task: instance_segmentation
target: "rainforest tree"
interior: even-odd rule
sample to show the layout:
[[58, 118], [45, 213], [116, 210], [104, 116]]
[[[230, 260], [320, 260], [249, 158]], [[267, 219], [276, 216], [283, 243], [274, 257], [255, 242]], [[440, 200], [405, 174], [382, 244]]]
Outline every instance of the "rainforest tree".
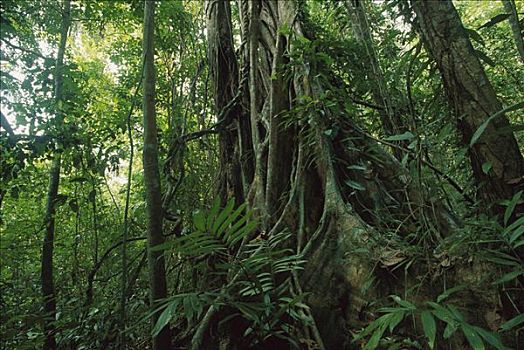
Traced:
[[367, 0], [323, 1], [230, 0], [6, 1], [1, 5], [1, 178], [1, 348], [34, 349], [182, 349], [356, 349], [407, 348], [412, 349], [517, 348], [522, 343], [523, 311], [524, 188], [523, 131], [522, 1], [482, 2], [401, 0], [377, 2]]

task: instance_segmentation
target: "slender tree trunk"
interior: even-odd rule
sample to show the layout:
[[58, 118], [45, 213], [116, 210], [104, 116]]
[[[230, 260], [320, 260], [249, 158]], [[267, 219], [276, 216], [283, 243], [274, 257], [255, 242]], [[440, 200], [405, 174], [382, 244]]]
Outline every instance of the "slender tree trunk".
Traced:
[[[164, 258], [162, 251], [155, 251], [151, 249], [164, 242], [163, 231], [163, 214], [161, 188], [158, 160], [158, 148], [155, 101], [155, 82], [154, 49], [154, 22], [155, 0], [146, 0], [144, 11], [144, 34], [143, 38], [144, 56], [144, 76], [143, 111], [144, 137], [143, 156], [144, 182], [146, 195], [147, 217], [148, 252], [150, 296], [150, 303], [153, 310], [157, 307], [157, 301], [167, 297], [167, 289]], [[153, 339], [153, 350], [166, 350], [171, 348], [171, 331], [168, 324]], [[159, 318], [158, 312], [151, 317], [153, 326]]]
[[[259, 43], [259, 32], [261, 4], [260, 0], [247, 1], [248, 13], [248, 18], [244, 20], [249, 21], [248, 33], [246, 35], [248, 41], [249, 71], [249, 77], [248, 81], [249, 91], [249, 105], [252, 139], [254, 150], [255, 172], [252, 185], [253, 197], [253, 207], [262, 208], [265, 204], [265, 167], [263, 163], [263, 157], [264, 147], [261, 143], [261, 138], [259, 124], [259, 88], [257, 83], [258, 79], [259, 59], [258, 51]], [[247, 2], [241, 1], [244, 5]]]
[[[474, 134], [489, 117], [502, 110], [502, 106], [465, 32], [457, 12], [451, 0], [439, 1], [427, 1], [413, 0], [413, 5], [417, 15], [420, 28], [427, 45], [435, 60], [442, 75], [449, 102], [456, 114], [458, 127], [462, 135], [464, 144], [469, 145]], [[495, 213], [500, 213], [501, 207], [496, 205], [502, 200], [511, 198], [524, 183], [524, 161], [506, 115], [502, 114], [489, 122], [482, 135], [469, 150], [469, 156], [481, 200]], [[486, 164], [491, 168], [486, 174], [482, 166]], [[518, 211], [523, 212], [522, 206]]]
[[503, 0], [504, 9], [509, 15], [509, 21], [511, 28], [515, 44], [520, 56], [522, 62], [524, 65], [524, 43], [522, 35], [522, 32], [517, 12], [516, 6], [514, 0]]
[[44, 303], [44, 330], [45, 340], [43, 350], [56, 349], [55, 333], [56, 333], [54, 322], [56, 317], [56, 298], [54, 285], [53, 266], [54, 235], [55, 233], [55, 202], [58, 192], [60, 175], [61, 161], [61, 155], [57, 153], [52, 163], [49, 176], [49, 186], [47, 195], [46, 214], [45, 219], [46, 231], [42, 250], [41, 273], [42, 294]]
[[[44, 319], [44, 338], [43, 350], [57, 349], [55, 336], [56, 332], [56, 328], [54, 323], [56, 318], [56, 295], [54, 286], [53, 267], [53, 258], [55, 227], [55, 206], [59, 187], [61, 164], [61, 155], [59, 149], [55, 154], [49, 174], [49, 186], [47, 196], [46, 210], [44, 222], [46, 230], [42, 248], [41, 267], [41, 285], [43, 301]], [[60, 41], [56, 61], [54, 77], [55, 88], [54, 95], [56, 107], [55, 118], [57, 124], [63, 123], [63, 100], [62, 96], [63, 82], [63, 69], [67, 38], [71, 20], [70, 15], [71, 4], [69, 0], [64, 0], [62, 11], [62, 19], [60, 35]]]
[[384, 132], [389, 135], [401, 134], [401, 123], [399, 116], [394, 114], [392, 103], [378, 58], [375, 51], [367, 16], [365, 10], [363, 0], [346, 0], [344, 3], [350, 16], [354, 35], [358, 42], [364, 47], [368, 62], [363, 65], [365, 74], [370, 88], [374, 103], [379, 106], [385, 107], [379, 111]]
[[[93, 222], [94, 244], [93, 259], [93, 263], [95, 266], [98, 260], [99, 241], [98, 232], [98, 212], [96, 202], [97, 198], [96, 197], [96, 187], [94, 183], [92, 185], [92, 191], [93, 195], [91, 199], [92, 199], [92, 208]], [[95, 181], [95, 179], [92, 180]]]

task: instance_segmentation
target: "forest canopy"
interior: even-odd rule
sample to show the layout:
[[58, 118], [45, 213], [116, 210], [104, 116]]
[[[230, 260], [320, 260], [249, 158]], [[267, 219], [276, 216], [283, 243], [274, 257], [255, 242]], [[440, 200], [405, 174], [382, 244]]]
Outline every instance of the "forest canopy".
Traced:
[[0, 349], [193, 349], [475, 349], [522, 349], [524, 335], [524, 1], [394, 0], [3, 0], [0, 4]]

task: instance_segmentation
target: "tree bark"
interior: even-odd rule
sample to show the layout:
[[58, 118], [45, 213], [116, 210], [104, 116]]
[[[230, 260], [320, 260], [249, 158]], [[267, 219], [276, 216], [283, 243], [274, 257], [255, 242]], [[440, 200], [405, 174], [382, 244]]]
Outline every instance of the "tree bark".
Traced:
[[[436, 61], [442, 76], [449, 102], [455, 113], [458, 127], [465, 145], [469, 145], [474, 134], [489, 117], [502, 110], [502, 106], [481, 64], [463, 27], [457, 12], [450, 0], [440, 1], [428, 1], [412, 0], [413, 6], [416, 12], [421, 31], [429, 50]], [[497, 214], [502, 211], [502, 207], [498, 206], [501, 200], [510, 199], [524, 184], [524, 161], [506, 115], [502, 114], [490, 121], [480, 138], [469, 149], [469, 156], [480, 199], [490, 207], [492, 213]], [[487, 174], [482, 170], [485, 163], [491, 164], [491, 168]], [[517, 209], [518, 214], [524, 211], [522, 206]]]
[[[143, 38], [144, 64], [143, 120], [144, 128], [143, 164], [144, 172], [144, 183], [146, 195], [147, 219], [148, 253], [150, 299], [151, 309], [156, 310], [158, 300], [168, 297], [163, 251], [152, 251], [155, 246], [164, 243], [163, 228], [163, 214], [160, 175], [158, 161], [158, 146], [155, 101], [155, 84], [154, 47], [154, 28], [155, 0], [146, 0], [144, 10], [144, 31]], [[163, 350], [171, 348], [171, 331], [168, 324], [153, 338], [153, 350]], [[159, 315], [159, 311], [152, 316], [152, 326], [156, 325]]]
[[[415, 184], [408, 171], [370, 136], [355, 125], [345, 105], [345, 97], [340, 97], [334, 78], [315, 58], [314, 49], [293, 46], [298, 42], [307, 43], [315, 40], [312, 26], [307, 26], [307, 15], [300, 6], [301, 2], [266, 0], [257, 1], [239, 0], [241, 20], [249, 45], [242, 44], [241, 49], [248, 50], [250, 66], [249, 78], [250, 108], [253, 148], [257, 154], [254, 177], [248, 199], [251, 205], [262, 205], [266, 211], [262, 237], [285, 231], [294, 233], [286, 244], [305, 256], [305, 268], [295, 280], [295, 288], [308, 293], [305, 301], [310, 306], [314, 320], [313, 325], [298, 327], [299, 338], [308, 342], [313, 348], [352, 349], [350, 330], [358, 330], [370, 322], [365, 318], [366, 302], [400, 292], [398, 283], [391, 283], [391, 275], [378, 277], [374, 270], [380, 269], [371, 258], [352, 254], [354, 250], [367, 250], [371, 256], [378, 253], [374, 249], [389, 249], [371, 244], [374, 239], [387, 239], [372, 231], [371, 225], [381, 229], [385, 227], [399, 235], [406, 234], [421, 240], [419, 230], [424, 220], [425, 237], [445, 235], [453, 225], [446, 211], [426, 199], [423, 186]], [[219, 344], [221, 334], [208, 331], [217, 327], [219, 307], [217, 302], [209, 308], [193, 335], [191, 349], [201, 348], [205, 337], [206, 348]], [[364, 284], [372, 274], [381, 287], [366, 291]], [[358, 191], [345, 184], [349, 181], [361, 184], [366, 189]], [[240, 348], [242, 343], [229, 338], [228, 348]], [[347, 170], [349, 165], [362, 164], [365, 170]], [[436, 297], [431, 289], [425, 296], [430, 300]], [[259, 348], [270, 348], [269, 343], [262, 343]], [[207, 35], [217, 31], [212, 26]], [[262, 183], [264, 192], [257, 186]], [[216, 95], [225, 91], [215, 90]]]
[[[234, 197], [238, 205], [244, 202], [244, 195], [240, 157], [240, 147], [243, 136], [251, 138], [249, 128], [249, 119], [242, 112], [240, 104], [240, 96], [237, 92], [239, 88], [238, 75], [238, 67], [232, 39], [231, 11], [229, 1], [206, 0], [205, 4], [207, 21], [208, 55], [209, 66], [214, 85], [215, 108], [217, 115], [222, 116], [217, 122], [221, 123], [219, 131], [219, 154], [221, 167], [219, 178], [219, 195], [223, 204], [230, 198]], [[248, 128], [247, 133], [241, 129]], [[253, 177], [247, 173], [246, 178]], [[238, 130], [240, 125], [244, 126]], [[239, 140], [238, 133], [241, 135]]]
[[259, 87], [257, 83], [258, 79], [259, 59], [258, 51], [259, 47], [259, 32], [261, 4], [261, 0], [252, 0], [247, 3], [241, 0], [241, 4], [248, 8], [248, 17], [244, 20], [249, 23], [248, 30], [246, 34], [247, 40], [249, 44], [248, 49], [249, 75], [248, 83], [249, 89], [249, 104], [250, 120], [254, 153], [254, 176], [252, 184], [253, 199], [252, 202], [253, 207], [261, 209], [265, 206], [265, 188], [266, 178], [265, 165], [263, 161], [264, 146], [261, 141], [261, 134], [260, 129], [264, 126], [260, 125], [259, 110]]
[[510, 24], [513, 36], [514, 41], [521, 60], [524, 65], [524, 43], [522, 35], [522, 32], [517, 12], [516, 6], [514, 0], [503, 0], [504, 9], [509, 15], [508, 19]]
[[[53, 350], [57, 348], [55, 336], [56, 332], [55, 322], [56, 318], [56, 297], [54, 285], [53, 266], [53, 258], [55, 227], [56, 201], [59, 187], [61, 164], [61, 150], [56, 150], [49, 175], [49, 184], [46, 202], [46, 211], [44, 221], [46, 230], [42, 248], [41, 267], [41, 288], [43, 300], [44, 322], [44, 338], [43, 350]], [[55, 115], [55, 119], [57, 126], [63, 123], [63, 98], [62, 94], [63, 86], [63, 77], [64, 57], [66, 48], [66, 44], [71, 21], [71, 4], [70, 0], [64, 0], [62, 10], [62, 18], [60, 34], [60, 41], [57, 54], [54, 76], [54, 97], [56, 106]]]
[[[287, 38], [284, 34], [277, 33], [272, 65], [272, 78], [270, 84], [269, 107], [269, 141], [266, 190], [265, 194], [267, 215], [266, 227], [276, 223], [275, 219], [280, 211], [278, 205], [281, 194], [286, 192], [289, 188], [289, 180], [291, 175], [294, 140], [294, 134], [292, 128], [286, 125], [284, 117], [284, 112], [290, 109], [289, 92], [290, 88], [287, 81], [283, 67], [288, 61], [286, 57]], [[285, 25], [291, 26], [292, 23], [280, 22], [278, 26]], [[281, 4], [277, 3], [278, 10], [282, 11]]]

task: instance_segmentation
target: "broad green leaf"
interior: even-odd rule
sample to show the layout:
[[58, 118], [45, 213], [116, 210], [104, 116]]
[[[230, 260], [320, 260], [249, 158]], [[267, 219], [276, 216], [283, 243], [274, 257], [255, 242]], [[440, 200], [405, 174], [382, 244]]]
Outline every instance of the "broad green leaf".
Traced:
[[[491, 116], [479, 126], [473, 135], [470, 142], [469, 146], [472, 147], [477, 141], [483, 133], [487, 127], [490, 122], [495, 118], [505, 113], [518, 110], [522, 108], [524, 108], [524, 101], [521, 101], [495, 113]], [[484, 54], [480, 52], [480, 54], [486, 56], [484, 57], [488, 57]]]
[[26, 79], [22, 82], [21, 87], [22, 89], [27, 90], [33, 90], [32, 81], [27, 79]]
[[378, 311], [384, 313], [395, 313], [401, 311], [410, 311], [410, 309], [409, 308], [401, 307], [382, 307], [384, 308], [379, 308]]
[[458, 329], [458, 323], [456, 322], [449, 322], [451, 323], [447, 323], [445, 330], [444, 328], [443, 337], [445, 339], [449, 339], [454, 332]]
[[395, 302], [404, 307], [411, 310], [415, 310], [416, 308], [417, 307], [413, 304], [405, 300], [404, 300], [399, 297], [395, 295], [393, 295], [392, 298]]
[[356, 190], [362, 191], [365, 190], [365, 187], [361, 184], [355, 181], [351, 180], [346, 180], [345, 183], [350, 187]]
[[212, 228], [212, 223], [213, 223], [217, 214], [220, 209], [220, 198], [216, 197], [211, 208], [207, 214], [206, 227], [210, 232]]
[[493, 282], [493, 284], [499, 284], [507, 282], [513, 280], [524, 273], [523, 269], [519, 271], [512, 271], [505, 274], [500, 278]]
[[[216, 232], [217, 237], [221, 237], [222, 235], [226, 230], [240, 215], [245, 209], [246, 208], [246, 204], [244, 203], [239, 206], [232, 214], [227, 217], [219, 228]], [[247, 213], [244, 215], [248, 216], [251, 214]]]
[[244, 226], [249, 219], [251, 215], [250, 211], [243, 216], [228, 229], [227, 228], [224, 234], [224, 238], [228, 243], [230, 239], [231, 234], [232, 235]]
[[166, 250], [172, 248], [178, 244], [174, 241], [168, 241], [151, 247], [150, 246], [150, 251], [159, 251]]
[[524, 225], [518, 227], [511, 235], [509, 239], [509, 243], [512, 244], [519, 238], [521, 237], [524, 232]]
[[450, 295], [454, 293], [462, 290], [466, 288], [466, 286], [464, 285], [459, 285], [452, 288], [447, 289], [447, 290], [440, 294], [437, 298], [437, 303], [441, 303], [443, 300], [447, 299]]
[[470, 141], [470, 147], [472, 147], [477, 141], [484, 132], [488, 125], [491, 121], [493, 118], [493, 116], [491, 116], [479, 126], [473, 135]]
[[353, 170], [364, 171], [368, 169], [364, 166], [360, 165], [351, 165], [346, 167], [348, 168], [346, 169], [351, 170]]
[[492, 262], [500, 265], [513, 266], [520, 266], [520, 263], [510, 259], [501, 258], [493, 256], [488, 256], [483, 258], [484, 260]]
[[190, 297], [192, 308], [195, 312], [196, 317], [200, 317], [203, 311], [203, 306], [200, 300], [196, 294], [191, 294]]
[[178, 299], [174, 299], [174, 300], [170, 302], [168, 306], [167, 306], [159, 317], [152, 331], [152, 335], [154, 336], [158, 335], [163, 328], [168, 324], [172, 317], [173, 312], [175, 311], [178, 305]]
[[354, 337], [354, 340], [359, 340], [364, 338], [368, 335], [370, 334], [379, 327], [380, 327], [382, 323], [379, 321], [385, 316], [382, 316], [382, 317], [370, 323], [363, 331], [359, 332], [357, 336]]
[[514, 243], [513, 245], [513, 249], [515, 249], [519, 248], [519, 247], [524, 245], [524, 239], [522, 240], [520, 240]]
[[473, 349], [474, 350], [485, 350], [485, 347], [481, 337], [480, 337], [475, 328], [474, 328], [468, 324], [464, 323], [462, 325], [461, 323], [461, 328], [469, 343]]
[[464, 316], [462, 314], [458, 309], [456, 306], [450, 304], [446, 306], [451, 312], [453, 314], [454, 318], [460, 322], [465, 322]]
[[436, 323], [431, 312], [427, 311], [423, 311], [421, 314], [421, 319], [423, 327], [424, 333], [426, 336], [428, 340], [428, 346], [432, 349], [434, 348], [436, 335]]
[[409, 153], [406, 153], [403, 157], [401, 161], [401, 164], [404, 166], [406, 166], [409, 158]]
[[284, 24], [279, 27], [278, 26], [277, 33], [280, 35], [287, 36], [292, 34], [292, 30], [290, 26], [288, 24]]
[[237, 231], [233, 232], [229, 235], [228, 234], [228, 239], [226, 240], [229, 245], [232, 246], [242, 239], [250, 233], [257, 227], [258, 223], [259, 222], [253, 221], [251, 221]]
[[232, 199], [230, 199], [227, 203], [225, 207], [220, 212], [212, 224], [211, 231], [213, 234], [217, 235], [217, 232], [220, 226], [226, 219], [231, 213], [236, 202]]
[[426, 303], [432, 307], [433, 307], [432, 313], [438, 318], [443, 321], [449, 324], [455, 322], [455, 319], [452, 313], [448, 310], [442, 306], [436, 303], [432, 302], [428, 302]]
[[486, 162], [482, 164], [482, 170], [484, 174], [488, 174], [491, 169], [492, 169], [492, 163], [490, 162]]
[[28, 122], [24, 115], [18, 114], [16, 114], [16, 125], [27, 125]]
[[500, 326], [500, 330], [502, 331], [506, 331], [514, 328], [524, 323], [524, 314], [521, 314], [517, 316], [506, 322]]
[[487, 255], [483, 255], [482, 259], [488, 261], [498, 264], [507, 266], [511, 266], [520, 267], [521, 263], [519, 259], [515, 257], [508, 254], [503, 253], [500, 251], [489, 249], [486, 250]]
[[514, 230], [516, 228], [522, 226], [524, 226], [524, 216], [522, 217], [521, 217], [514, 222], [512, 223], [508, 226], [506, 228], [504, 231], [506, 232], [510, 232]]
[[376, 349], [383, 334], [386, 328], [386, 326], [385, 325], [381, 325], [373, 334], [369, 340], [364, 347], [363, 350], [372, 350]]
[[191, 300], [191, 295], [188, 295], [183, 298], [182, 299], [182, 303], [184, 311], [184, 316], [185, 314], [186, 319], [190, 320], [193, 319], [195, 312]]
[[505, 211], [504, 216], [504, 223], [506, 226], [508, 222], [519, 200], [522, 195], [523, 191], [522, 190], [518, 192], [517, 192], [509, 202]]
[[193, 221], [195, 228], [202, 232], [205, 232], [206, 230], [206, 220], [205, 215], [201, 210], [197, 210], [194, 214], [193, 217]]
[[509, 350], [511, 349], [505, 346], [504, 346], [499, 336], [498, 335], [486, 330], [486, 329], [479, 327], [475, 326], [473, 327], [482, 338], [488, 343], [494, 347], [498, 350]]
[[259, 321], [259, 318], [260, 319], [258, 310], [253, 307], [253, 306], [243, 302], [242, 303], [238, 302], [240, 303], [235, 303], [234, 306], [244, 315], [249, 319], [255, 321]]
[[407, 313], [403, 310], [398, 310], [394, 313], [392, 313], [388, 324], [389, 332], [392, 333], [394, 329], [404, 318], [406, 314]]
[[385, 138], [384, 140], [389, 141], [397, 141], [410, 140], [414, 138], [414, 136], [411, 132], [407, 131], [402, 134], [394, 135]]

